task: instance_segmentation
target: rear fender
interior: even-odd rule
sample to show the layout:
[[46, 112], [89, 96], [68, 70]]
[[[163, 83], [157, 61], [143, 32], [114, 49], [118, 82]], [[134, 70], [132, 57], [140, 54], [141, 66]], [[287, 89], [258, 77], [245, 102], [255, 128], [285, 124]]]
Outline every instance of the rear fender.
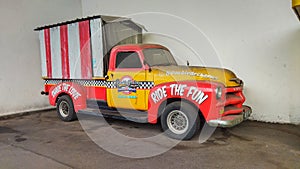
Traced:
[[51, 87], [49, 91], [49, 103], [54, 106], [55, 106], [57, 101], [60, 96], [65, 95], [69, 95], [73, 102], [75, 112], [76, 112], [81, 109], [85, 109], [86, 107], [86, 91], [84, 87], [76, 83], [68, 82], [63, 82]]

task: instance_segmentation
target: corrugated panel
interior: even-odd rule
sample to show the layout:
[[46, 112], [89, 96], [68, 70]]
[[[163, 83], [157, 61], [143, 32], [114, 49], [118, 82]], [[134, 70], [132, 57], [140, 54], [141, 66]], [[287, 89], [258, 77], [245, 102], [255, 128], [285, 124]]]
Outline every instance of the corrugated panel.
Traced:
[[94, 19], [90, 21], [91, 39], [92, 58], [93, 76], [96, 77], [103, 77], [103, 55], [102, 36], [102, 23], [100, 18], [96, 19]]
[[71, 24], [76, 23], [87, 20], [91, 20], [96, 18], [100, 18], [103, 16], [97, 15], [95, 16], [89, 16], [84, 18], [80, 18], [79, 20], [79, 18], [72, 20], [71, 20], [64, 22], [54, 24], [48, 25], [43, 26], [35, 28], [34, 30], [37, 31], [50, 28], [64, 25], [68, 25]]
[[88, 19], [87, 21], [83, 21], [79, 22], [79, 26], [80, 44], [81, 66], [81, 70], [82, 78], [84, 79], [88, 79], [92, 78], [92, 68], [91, 59], [92, 61], [91, 54], [90, 35], [90, 27]]
[[46, 55], [46, 50], [45, 41], [44, 30], [40, 30], [42, 31], [39, 31], [40, 48], [41, 61], [42, 77], [47, 77], [47, 70]]
[[69, 57], [68, 40], [68, 29], [67, 25], [64, 25], [60, 26], [60, 34], [61, 50], [62, 70], [62, 78], [66, 79], [70, 78], [70, 74], [69, 61]]
[[59, 27], [55, 27], [50, 29], [50, 34], [51, 40], [50, 38], [51, 46], [51, 57], [52, 65], [52, 78], [62, 78], [62, 69], [61, 64], [62, 66], [61, 59], [61, 53], [60, 36], [60, 31]]
[[81, 66], [80, 51], [80, 47], [79, 32], [79, 28], [78, 23], [73, 23], [68, 25], [68, 39], [69, 57], [70, 76], [71, 79], [81, 79]]
[[[103, 62], [104, 56], [111, 48], [117, 44], [130, 43], [136, 43], [136, 37], [128, 38], [127, 37], [141, 32], [141, 27], [133, 22], [128, 18], [105, 16], [95, 16], [73, 20], [61, 23], [41, 27], [34, 29], [39, 31], [40, 43], [42, 76], [45, 78], [81, 79], [90, 79], [93, 77], [103, 77], [103, 71], [107, 71], [107, 67]], [[105, 38], [103, 32], [105, 31]]]
[[44, 32], [45, 43], [46, 57], [47, 72], [47, 76], [48, 78], [52, 78], [52, 68], [51, 53], [50, 36], [50, 29], [45, 29]]

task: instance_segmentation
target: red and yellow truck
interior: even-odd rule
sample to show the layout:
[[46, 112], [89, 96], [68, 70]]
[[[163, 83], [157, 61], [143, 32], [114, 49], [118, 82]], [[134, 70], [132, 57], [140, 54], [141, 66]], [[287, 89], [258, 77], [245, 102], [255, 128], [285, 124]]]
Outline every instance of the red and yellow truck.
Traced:
[[142, 44], [142, 35], [143, 27], [128, 18], [105, 16], [100, 15], [36, 28], [39, 32], [42, 69], [42, 74], [45, 84], [43, 94], [48, 96], [51, 105], [56, 106], [58, 115], [62, 121], [71, 121], [77, 119], [76, 112], [98, 112], [101, 116], [129, 120], [137, 122], [154, 124], [160, 121], [162, 128], [168, 136], [177, 139], [191, 139], [200, 128], [200, 124], [207, 123], [211, 126], [220, 127], [231, 127], [237, 125], [250, 116], [251, 108], [243, 105], [245, 98], [243, 94], [243, 82], [231, 71], [226, 69], [195, 66], [179, 66], [168, 48], [161, 45], [155, 44]]

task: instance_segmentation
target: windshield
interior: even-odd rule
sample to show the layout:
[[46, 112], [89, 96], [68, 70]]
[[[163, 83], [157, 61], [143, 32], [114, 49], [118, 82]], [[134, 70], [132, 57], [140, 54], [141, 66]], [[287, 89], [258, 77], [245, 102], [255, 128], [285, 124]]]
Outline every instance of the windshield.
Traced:
[[150, 67], [153, 66], [164, 66], [173, 65], [177, 65], [177, 64], [172, 55], [169, 51], [164, 49], [158, 48], [147, 48], [149, 49], [144, 49], [143, 52], [145, 59], [145, 60]]

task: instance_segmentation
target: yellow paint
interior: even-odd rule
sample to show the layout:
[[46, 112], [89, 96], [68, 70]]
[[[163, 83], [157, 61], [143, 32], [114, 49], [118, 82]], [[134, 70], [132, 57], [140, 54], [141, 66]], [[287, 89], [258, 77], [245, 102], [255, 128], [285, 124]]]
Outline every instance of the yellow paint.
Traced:
[[164, 82], [181, 81], [207, 81], [218, 82], [224, 84], [225, 87], [235, 87], [241, 85], [229, 80], [233, 78], [237, 78], [233, 72], [226, 69], [214, 68], [196, 67], [174, 66], [169, 66], [167, 67], [161, 67], [157, 68], [157, 69], [153, 68], [153, 73], [155, 76], [155, 84], [166, 83]]
[[293, 8], [297, 6], [300, 6], [300, 0], [292, 0], [292, 6]]
[[[149, 90], [147, 91], [143, 89], [136, 89], [136, 92], [128, 92], [130, 93], [122, 92], [118, 91], [118, 88], [114, 88], [112, 89], [108, 89], [107, 92], [107, 101], [109, 106], [119, 108], [123, 108], [141, 110], [147, 110], [148, 108], [148, 96]], [[119, 71], [113, 72], [109, 71], [108, 73], [109, 79], [107, 80], [112, 81], [121, 80], [125, 77], [131, 76], [130, 77], [135, 81], [148, 81], [147, 76], [147, 71], [145, 70], [142, 70], [138, 71], [130, 71], [132, 72], [126, 71]]]
[[[229, 80], [236, 77], [234, 73], [226, 69], [214, 68], [197, 67], [175, 66], [167, 66], [165, 67], [152, 67], [151, 71], [142, 69], [138, 70], [128, 71], [114, 71], [116, 72], [108, 71], [108, 77], [109, 77], [108, 81], [122, 80], [124, 77], [129, 76], [135, 81], [153, 81], [155, 85], [169, 82], [190, 81], [195, 81], [195, 83], [202, 81], [208, 81], [217, 82], [227, 87], [235, 87], [241, 85]], [[122, 108], [142, 110], [148, 110], [148, 100], [150, 89], [137, 89], [136, 92], [126, 93], [118, 91], [118, 88], [107, 89], [107, 101], [109, 106], [118, 108]], [[222, 111], [219, 113], [223, 113]]]
[[300, 21], [300, 0], [293, 0], [292, 2], [292, 6], [296, 15], [297, 15], [297, 16]]
[[222, 108], [219, 112], [219, 113], [221, 116], [224, 112], [224, 108]]
[[91, 79], [96, 80], [105, 80], [105, 78], [103, 77], [94, 77]]

